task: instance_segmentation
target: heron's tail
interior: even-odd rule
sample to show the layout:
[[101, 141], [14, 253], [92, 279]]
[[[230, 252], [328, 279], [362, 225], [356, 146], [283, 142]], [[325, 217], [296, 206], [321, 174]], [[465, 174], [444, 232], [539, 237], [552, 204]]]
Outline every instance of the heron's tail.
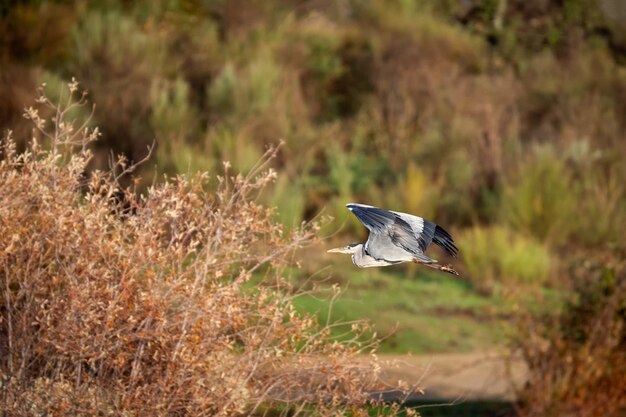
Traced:
[[444, 229], [441, 226], [437, 225], [436, 226], [432, 241], [436, 244], [443, 248], [448, 254], [456, 258], [458, 254], [458, 249], [455, 244], [450, 234]]

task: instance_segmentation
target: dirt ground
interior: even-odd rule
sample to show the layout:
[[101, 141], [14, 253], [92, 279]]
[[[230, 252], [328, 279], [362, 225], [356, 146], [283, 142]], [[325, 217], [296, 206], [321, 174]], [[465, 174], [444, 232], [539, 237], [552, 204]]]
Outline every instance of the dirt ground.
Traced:
[[523, 361], [518, 357], [509, 357], [504, 353], [493, 350], [480, 352], [462, 353], [411, 355], [380, 355], [379, 357], [383, 363], [383, 378], [389, 382], [400, 380], [407, 382], [411, 386], [419, 386], [425, 394], [419, 397], [424, 400], [443, 399], [450, 401], [480, 401], [484, 400], [515, 401], [515, 387], [520, 387], [527, 379], [527, 369]]

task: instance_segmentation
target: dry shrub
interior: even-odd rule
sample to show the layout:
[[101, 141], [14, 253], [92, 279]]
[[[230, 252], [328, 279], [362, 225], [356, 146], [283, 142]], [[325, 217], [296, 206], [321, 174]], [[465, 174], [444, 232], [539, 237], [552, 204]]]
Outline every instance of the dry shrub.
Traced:
[[[20, 155], [10, 135], [2, 141], [3, 158], [0, 164], [0, 402], [7, 415], [144, 415], [155, 416], [246, 415], [267, 413], [296, 415], [313, 411], [318, 415], [333, 415], [352, 410], [358, 415], [374, 404], [366, 391], [376, 386], [379, 369], [374, 358], [366, 366], [350, 359], [366, 348], [356, 339], [365, 330], [355, 325], [355, 339], [339, 343], [330, 337], [330, 329], [295, 311], [291, 301], [302, 293], [281, 277], [281, 270], [292, 262], [295, 250], [313, 242], [317, 226], [311, 223], [286, 234], [273, 220], [273, 211], [254, 202], [260, 190], [276, 176], [265, 168], [275, 148], [246, 176], [230, 174], [227, 163], [214, 185], [206, 173], [168, 178], [149, 188], [143, 197], [118, 185], [118, 180], [136, 167], [122, 159], [114, 163], [110, 171], [83, 174], [92, 154], [88, 145], [99, 137], [99, 130], [75, 126], [66, 120], [67, 113], [86, 103], [74, 81], [62, 101], [68, 105], [56, 106], [42, 94], [38, 103], [53, 110], [54, 118], [45, 120], [37, 109], [27, 108], [26, 115], [35, 125], [31, 146]], [[214, 186], [215, 194], [205, 191]]]
[[559, 317], [540, 321], [527, 317], [521, 324], [515, 347], [520, 349], [529, 369], [529, 381], [518, 393], [518, 397], [521, 401], [520, 417], [547, 416], [604, 416], [623, 416], [626, 411], [626, 312], [626, 267], [622, 255], [615, 257], [604, 255], [598, 260], [590, 259], [587, 253], [585, 261], [579, 262], [571, 268], [571, 279], [575, 295]]

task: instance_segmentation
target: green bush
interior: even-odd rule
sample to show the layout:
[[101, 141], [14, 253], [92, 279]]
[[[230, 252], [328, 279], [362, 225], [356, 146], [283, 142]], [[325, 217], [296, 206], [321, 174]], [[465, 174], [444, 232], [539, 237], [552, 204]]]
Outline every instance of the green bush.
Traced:
[[502, 227], [496, 227], [482, 228], [478, 227], [464, 231], [459, 237], [460, 252], [470, 278], [474, 285], [482, 291], [491, 292], [502, 286], [508, 287], [523, 286], [536, 286], [545, 283], [550, 271], [551, 265], [550, 254], [546, 246], [531, 238]]
[[576, 189], [564, 161], [556, 157], [550, 148], [544, 148], [537, 151], [535, 158], [521, 167], [514, 179], [505, 184], [504, 189], [501, 208], [502, 220], [511, 227], [521, 232], [529, 233], [541, 240], [545, 240], [556, 243], [563, 243], [569, 238], [575, 226], [577, 203]]
[[167, 136], [177, 137], [186, 135], [181, 133], [181, 130], [189, 128], [196, 119], [189, 102], [189, 87], [183, 79], [178, 78], [171, 82], [154, 82], [151, 93], [153, 114], [151, 122], [155, 131]]
[[575, 242], [588, 248], [598, 248], [604, 251], [624, 248], [626, 244], [623, 238], [623, 232], [626, 228], [626, 189], [623, 183], [623, 179], [626, 175], [626, 167], [619, 161], [619, 152], [614, 149], [600, 150], [594, 150], [589, 141], [581, 140], [570, 145], [565, 153], [573, 168], [573, 174], [576, 179], [575, 191], [577, 195], [577, 216], [573, 223], [574, 229], [572, 238]]
[[211, 109], [216, 115], [227, 115], [233, 113], [235, 110], [237, 79], [235, 72], [234, 65], [228, 61], [222, 68], [220, 72], [208, 88], [207, 94]]
[[[114, 7], [107, 10], [90, 10], [83, 15], [72, 30], [72, 59], [66, 63], [64, 70], [82, 80], [93, 98], [98, 102], [98, 108], [94, 115], [94, 121], [102, 126], [103, 136], [107, 138], [109, 147], [120, 153], [124, 153], [130, 160], [141, 160], [145, 155], [147, 146], [155, 139], [155, 133], [150, 124], [154, 83], [167, 78], [166, 74], [175, 73], [177, 63], [168, 59], [166, 43], [163, 36], [153, 27], [141, 25], [130, 15]], [[107, 155], [96, 159], [96, 168], [106, 169]], [[94, 145], [101, 148], [102, 143]]]

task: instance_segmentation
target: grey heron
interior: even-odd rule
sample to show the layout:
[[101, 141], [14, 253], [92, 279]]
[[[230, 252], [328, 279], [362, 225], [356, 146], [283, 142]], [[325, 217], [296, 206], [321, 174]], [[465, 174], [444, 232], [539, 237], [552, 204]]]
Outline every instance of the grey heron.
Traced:
[[456, 275], [460, 275], [451, 266], [439, 264], [437, 260], [431, 258], [423, 254], [431, 242], [440, 246], [450, 255], [454, 257], [458, 256], [458, 250], [450, 234], [440, 226], [432, 222], [417, 216], [399, 212], [391, 211], [367, 205], [350, 203], [345, 205], [369, 231], [369, 237], [365, 243], [352, 243], [345, 246], [329, 250], [328, 253], [341, 253], [352, 254], [353, 263], [359, 267], [367, 267], [386, 266], [406, 262], [413, 262]]

